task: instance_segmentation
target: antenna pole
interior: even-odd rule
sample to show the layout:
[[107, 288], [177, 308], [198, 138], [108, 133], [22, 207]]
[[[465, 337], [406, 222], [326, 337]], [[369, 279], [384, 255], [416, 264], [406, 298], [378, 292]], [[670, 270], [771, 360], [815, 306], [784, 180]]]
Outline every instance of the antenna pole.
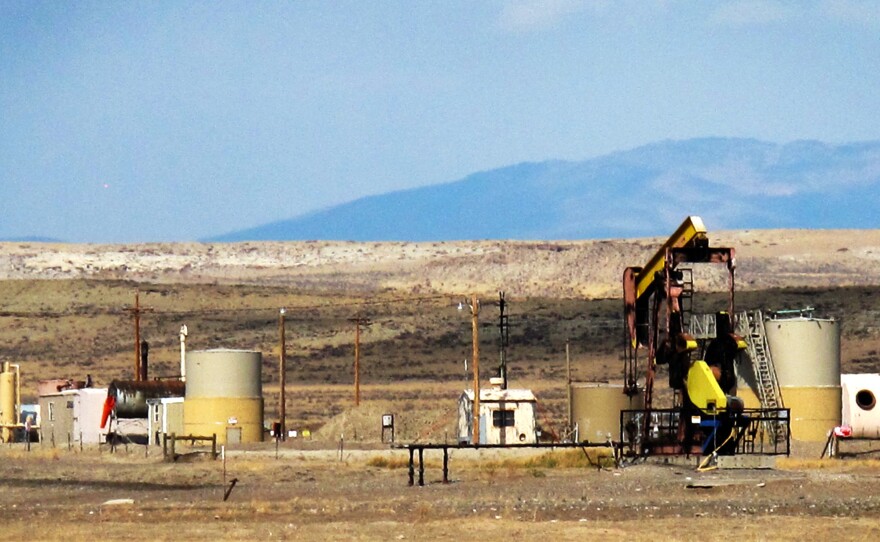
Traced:
[[[280, 337], [279, 354], [279, 379], [280, 383], [279, 400], [279, 412], [280, 440], [286, 440], [286, 395], [285, 391], [286, 379], [286, 363], [285, 322], [285, 308], [281, 308], [279, 312], [279, 333]], [[275, 439], [279, 438], [278, 434]]]
[[473, 408], [473, 445], [480, 445], [480, 392], [479, 369], [479, 335], [478, 326], [479, 304], [476, 294], [472, 294], [470, 306], [472, 314], [473, 360], [472, 358], [473, 372], [473, 389], [474, 393]]

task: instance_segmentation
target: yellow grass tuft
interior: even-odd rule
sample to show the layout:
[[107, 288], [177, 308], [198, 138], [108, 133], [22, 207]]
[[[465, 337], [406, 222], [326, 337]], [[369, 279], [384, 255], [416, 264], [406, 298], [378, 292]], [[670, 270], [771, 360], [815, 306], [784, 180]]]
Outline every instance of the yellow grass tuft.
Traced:
[[502, 469], [507, 470], [526, 469], [534, 472], [538, 469], [548, 469], [614, 467], [613, 453], [610, 449], [602, 448], [590, 448], [585, 451], [578, 449], [554, 450], [536, 456], [526, 457], [513, 457], [494, 460], [481, 461], [475, 466], [480, 470], [492, 472]]
[[[378, 455], [369, 458], [366, 462], [366, 466], [387, 469], [395, 469], [408, 468], [409, 465], [408, 458], [401, 456], [392, 456]], [[425, 468], [440, 468], [439, 462], [430, 460], [425, 460]]]

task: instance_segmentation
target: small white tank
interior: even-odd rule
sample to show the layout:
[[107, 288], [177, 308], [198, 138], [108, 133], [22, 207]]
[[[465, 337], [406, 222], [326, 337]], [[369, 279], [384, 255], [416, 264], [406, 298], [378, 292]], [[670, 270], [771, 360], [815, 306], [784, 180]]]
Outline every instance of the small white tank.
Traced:
[[842, 424], [851, 427], [854, 437], [875, 439], [880, 438], [880, 389], [880, 374], [847, 374], [841, 375], [842, 389]]

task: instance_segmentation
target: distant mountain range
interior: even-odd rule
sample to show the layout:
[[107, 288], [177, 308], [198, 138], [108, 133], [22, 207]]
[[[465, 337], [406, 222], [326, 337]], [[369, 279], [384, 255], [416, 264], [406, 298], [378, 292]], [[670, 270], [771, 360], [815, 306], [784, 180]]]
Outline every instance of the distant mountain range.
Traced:
[[25, 236], [21, 237], [0, 238], [0, 242], [11, 242], [34, 243], [62, 243], [63, 241], [59, 239], [55, 238], [38, 236]]
[[552, 161], [522, 164], [473, 174], [454, 182], [366, 197], [302, 216], [210, 238], [204, 241], [320, 240], [383, 241], [433, 241], [493, 239], [592, 239], [665, 235], [687, 215], [700, 215], [710, 229], [808, 228], [813, 229], [871, 229], [880, 227], [880, 142], [832, 145], [814, 141], [800, 141], [782, 145], [749, 139], [705, 138], [680, 141], [666, 141], [583, 161]]

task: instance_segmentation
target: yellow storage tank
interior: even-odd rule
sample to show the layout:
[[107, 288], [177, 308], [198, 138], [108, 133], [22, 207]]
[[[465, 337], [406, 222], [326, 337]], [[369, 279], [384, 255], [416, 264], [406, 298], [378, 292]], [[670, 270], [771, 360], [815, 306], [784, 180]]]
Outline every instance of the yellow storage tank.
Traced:
[[0, 426], [4, 426], [0, 432], [3, 443], [12, 440], [13, 432], [10, 426], [17, 423], [16, 405], [18, 400], [17, 395], [17, 374], [12, 369], [9, 362], [4, 362], [0, 374]]
[[184, 406], [184, 429], [187, 434], [206, 436], [216, 434], [219, 443], [234, 443], [257, 442], [263, 440], [263, 402], [261, 376], [262, 353], [254, 351], [217, 349], [219, 350], [189, 351], [186, 355], [186, 386]]
[[765, 319], [765, 332], [779, 383], [785, 408], [791, 408], [791, 438], [802, 441], [825, 441], [828, 431], [840, 424], [842, 403], [840, 365], [840, 323], [831, 319], [821, 319], [808, 317]]
[[571, 383], [571, 398], [572, 424], [577, 426], [577, 440], [598, 443], [605, 442], [610, 438], [615, 441], [620, 441], [620, 410], [638, 410], [644, 408], [644, 395], [640, 393], [631, 398], [624, 394], [622, 384], [615, 384], [592, 382]]

